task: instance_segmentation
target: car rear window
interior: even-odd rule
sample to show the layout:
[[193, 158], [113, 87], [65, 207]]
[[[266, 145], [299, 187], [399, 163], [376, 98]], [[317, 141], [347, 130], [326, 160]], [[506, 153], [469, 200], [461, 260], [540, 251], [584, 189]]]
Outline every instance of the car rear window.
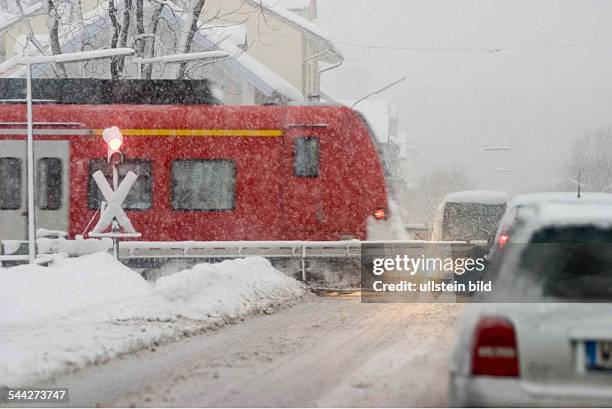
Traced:
[[530, 273], [533, 280], [541, 285], [542, 296], [571, 300], [594, 301], [612, 301], [612, 229], [593, 226], [581, 226], [579, 227], [559, 227], [542, 229], [536, 233], [521, 254], [520, 263], [521, 269]]
[[492, 205], [477, 203], [447, 203], [445, 207], [443, 225], [443, 240], [453, 241], [478, 240], [488, 240], [490, 235], [495, 233], [498, 224], [505, 210], [505, 204]]

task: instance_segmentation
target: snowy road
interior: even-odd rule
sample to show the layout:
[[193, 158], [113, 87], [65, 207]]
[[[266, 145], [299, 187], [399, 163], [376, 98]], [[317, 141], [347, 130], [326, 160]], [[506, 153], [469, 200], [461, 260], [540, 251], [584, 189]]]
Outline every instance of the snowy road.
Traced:
[[360, 304], [358, 296], [309, 298], [306, 302], [271, 315], [252, 318], [238, 324], [144, 352], [100, 366], [94, 366], [56, 380], [57, 386], [70, 387], [70, 406], [112, 405], [129, 406], [428, 406], [444, 406], [446, 402], [447, 374], [446, 367], [455, 319], [462, 309], [461, 305], [429, 304]]

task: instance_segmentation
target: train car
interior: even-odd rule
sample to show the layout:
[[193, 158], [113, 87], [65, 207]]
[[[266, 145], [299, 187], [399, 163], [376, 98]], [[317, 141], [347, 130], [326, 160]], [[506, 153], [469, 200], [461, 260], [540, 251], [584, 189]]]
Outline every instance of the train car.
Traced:
[[[319, 240], [366, 239], [368, 223], [382, 222], [388, 214], [385, 178], [373, 138], [362, 118], [345, 106], [232, 106], [198, 103], [169, 103], [163, 99], [145, 104], [117, 99], [118, 92], [112, 92], [115, 100], [99, 99], [94, 103], [76, 103], [56, 100], [36, 103], [33, 108], [34, 135], [35, 217], [37, 227], [69, 232], [69, 236], [86, 235], [95, 223], [102, 197], [91, 176], [97, 169], [109, 174], [106, 146], [101, 135], [104, 128], [118, 126], [124, 135], [123, 160], [118, 167], [120, 178], [131, 170], [138, 174], [138, 179], [123, 204], [132, 223], [146, 241], [223, 240]], [[27, 230], [26, 145], [26, 104], [12, 99], [0, 104], [0, 239], [25, 239]], [[60, 98], [65, 98], [67, 90], [63, 89]]]

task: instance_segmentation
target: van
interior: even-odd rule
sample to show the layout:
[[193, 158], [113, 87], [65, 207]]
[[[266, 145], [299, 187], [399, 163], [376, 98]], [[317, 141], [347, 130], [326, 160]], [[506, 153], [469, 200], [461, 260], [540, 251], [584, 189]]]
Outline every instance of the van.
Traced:
[[460, 241], [464, 242], [483, 241], [488, 241], [492, 235], [496, 232], [498, 224], [505, 211], [509, 196], [506, 192], [496, 191], [473, 190], [452, 193], [445, 197], [438, 209], [433, 225], [431, 241]]

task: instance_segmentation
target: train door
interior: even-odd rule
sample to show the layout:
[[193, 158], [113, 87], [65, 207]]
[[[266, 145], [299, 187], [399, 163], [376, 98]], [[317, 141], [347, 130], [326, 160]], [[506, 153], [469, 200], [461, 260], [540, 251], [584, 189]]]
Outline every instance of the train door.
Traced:
[[[68, 141], [34, 141], [35, 204], [36, 228], [43, 228], [64, 231], [68, 230], [68, 186], [69, 145]], [[27, 238], [27, 167], [26, 140], [1, 140], [0, 145], [0, 227], [0, 239], [18, 239], [22, 240]]]
[[287, 236], [299, 239], [324, 239], [325, 231], [325, 224], [327, 220], [326, 198], [327, 193], [324, 183], [324, 173], [321, 165], [325, 155], [324, 144], [320, 129], [309, 129], [293, 128], [288, 130], [285, 136], [285, 156], [288, 160], [285, 168], [286, 182], [283, 188], [283, 212]]
[[2, 140], [0, 143], [0, 239], [18, 239], [22, 240], [26, 238], [27, 224], [27, 201], [26, 197], [27, 193], [26, 183], [27, 179], [26, 156], [26, 141], [10, 141]]

